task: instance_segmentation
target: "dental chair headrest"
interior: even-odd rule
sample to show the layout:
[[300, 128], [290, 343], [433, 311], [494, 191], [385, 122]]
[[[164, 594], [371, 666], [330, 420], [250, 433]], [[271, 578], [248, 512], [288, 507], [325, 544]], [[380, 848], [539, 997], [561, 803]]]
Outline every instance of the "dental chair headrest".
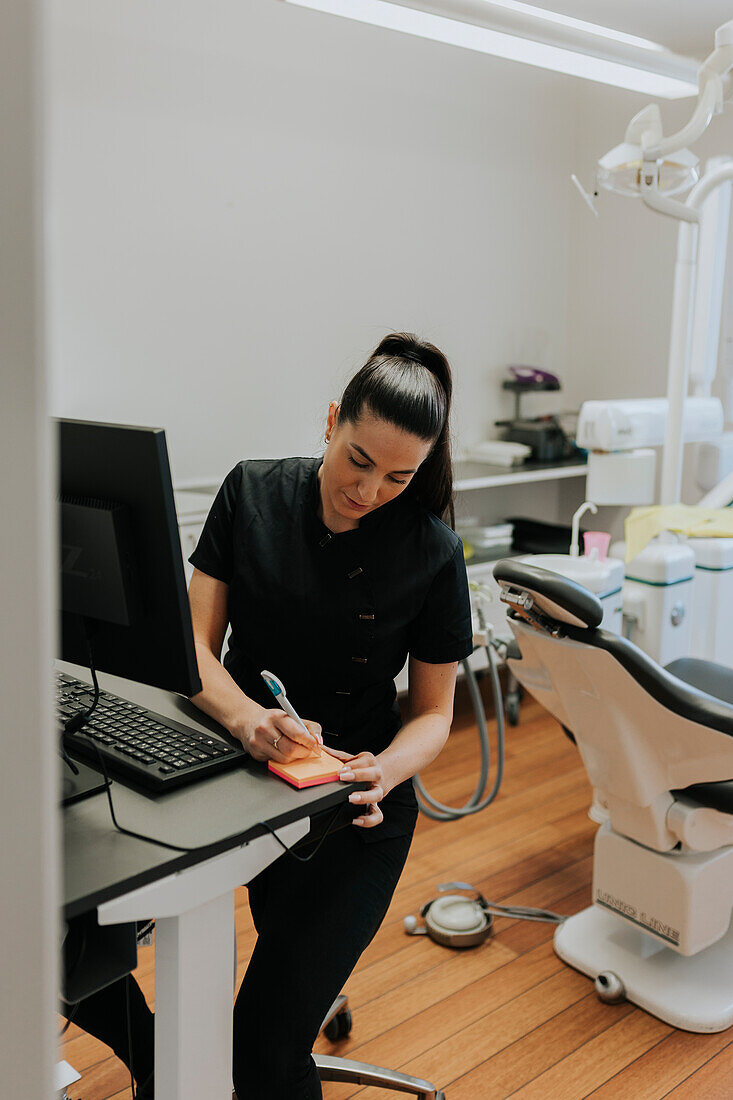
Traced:
[[[562, 637], [606, 652], [621, 665], [644, 690], [663, 707], [682, 718], [733, 737], [733, 670], [707, 662], [676, 661], [666, 670], [630, 641], [610, 631], [598, 629], [602, 616], [601, 604], [593, 594], [569, 579], [530, 564], [504, 559], [494, 566], [494, 577], [503, 588], [502, 599], [541, 629], [553, 635], [555, 624], [563, 623]], [[721, 781], [733, 782], [733, 776], [720, 776]], [[529, 606], [520, 602], [526, 595]]]
[[502, 599], [521, 613], [524, 600], [531, 599], [531, 607], [553, 620], [577, 627], [594, 629], [600, 625], [603, 615], [601, 603], [596, 596], [587, 589], [568, 578], [531, 564], [503, 558], [494, 567], [493, 574], [502, 589]]

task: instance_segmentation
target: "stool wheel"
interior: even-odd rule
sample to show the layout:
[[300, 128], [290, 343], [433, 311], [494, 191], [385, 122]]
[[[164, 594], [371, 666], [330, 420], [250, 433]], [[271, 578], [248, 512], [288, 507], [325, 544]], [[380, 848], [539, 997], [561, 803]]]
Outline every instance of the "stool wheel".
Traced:
[[520, 699], [515, 695], [506, 697], [505, 705], [506, 717], [510, 726], [516, 726], [519, 724], [520, 712]]
[[350, 1010], [346, 1009], [336, 1014], [326, 1025], [323, 1032], [330, 1041], [337, 1041], [348, 1036], [352, 1027], [352, 1016]]

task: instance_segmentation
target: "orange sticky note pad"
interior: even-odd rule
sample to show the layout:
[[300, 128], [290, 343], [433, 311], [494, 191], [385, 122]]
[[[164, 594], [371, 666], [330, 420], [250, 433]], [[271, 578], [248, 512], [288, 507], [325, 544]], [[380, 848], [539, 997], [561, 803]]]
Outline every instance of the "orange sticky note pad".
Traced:
[[298, 760], [292, 763], [281, 764], [268, 761], [269, 770], [295, 787], [300, 789], [337, 780], [341, 771], [345, 767], [345, 763], [332, 756], [326, 750], [321, 750], [320, 756]]

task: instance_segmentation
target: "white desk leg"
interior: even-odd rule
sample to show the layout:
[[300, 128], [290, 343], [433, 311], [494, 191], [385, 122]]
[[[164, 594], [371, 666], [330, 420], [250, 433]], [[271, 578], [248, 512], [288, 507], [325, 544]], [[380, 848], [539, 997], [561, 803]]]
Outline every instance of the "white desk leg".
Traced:
[[178, 916], [159, 918], [156, 923], [155, 1062], [155, 1100], [232, 1100], [232, 942], [234, 923], [234, 892], [229, 892]]

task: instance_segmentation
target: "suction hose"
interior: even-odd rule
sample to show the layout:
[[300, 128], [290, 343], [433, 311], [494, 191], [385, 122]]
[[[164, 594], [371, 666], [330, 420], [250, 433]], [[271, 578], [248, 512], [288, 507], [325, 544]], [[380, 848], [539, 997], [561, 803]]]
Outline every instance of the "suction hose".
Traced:
[[[497, 760], [495, 781], [489, 793], [482, 797], [489, 778], [490, 766], [490, 744], [485, 712], [475, 673], [467, 658], [462, 663], [478, 727], [481, 759], [478, 781], [474, 792], [462, 807], [452, 807], [442, 803], [428, 794], [419, 776], [415, 776], [413, 780], [419, 807], [426, 816], [439, 821], [452, 821], [483, 810], [494, 800], [499, 791], [503, 776], [505, 752], [505, 728], [503, 704], [494, 648], [495, 643], [489, 630], [485, 649], [487, 656], [497, 724]], [[486, 629], [484, 618], [479, 608], [479, 621], [482, 629]]]

